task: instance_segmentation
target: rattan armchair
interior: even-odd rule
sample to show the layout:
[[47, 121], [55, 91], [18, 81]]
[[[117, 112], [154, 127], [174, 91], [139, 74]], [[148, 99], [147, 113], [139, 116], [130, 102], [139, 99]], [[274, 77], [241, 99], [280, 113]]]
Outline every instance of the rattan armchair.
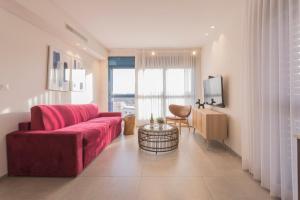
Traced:
[[189, 123], [188, 118], [191, 113], [192, 106], [191, 108], [190, 104], [189, 106], [185, 106], [172, 104], [168, 106], [170, 111], [174, 116], [167, 116], [166, 118], [166, 122], [167, 124], [171, 124], [175, 125], [179, 127], [179, 133], [181, 133], [181, 128], [184, 127], [188, 127], [188, 128], [190, 132], [190, 127]]

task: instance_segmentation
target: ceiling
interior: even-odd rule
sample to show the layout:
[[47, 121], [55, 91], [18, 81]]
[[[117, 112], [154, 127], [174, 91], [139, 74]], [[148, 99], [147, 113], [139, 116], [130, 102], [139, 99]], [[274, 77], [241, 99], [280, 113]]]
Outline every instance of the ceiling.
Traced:
[[[222, 31], [225, 25], [229, 23], [235, 17], [237, 12], [241, 13], [241, 4], [242, 0], [150, 0], [49, 0], [54, 4], [65, 12], [82, 26], [85, 30], [89, 32], [107, 48], [173, 48], [200, 47], [212, 35]], [[216, 27], [214, 30], [209, 27], [213, 25]], [[209, 36], [204, 35], [209, 32]]]

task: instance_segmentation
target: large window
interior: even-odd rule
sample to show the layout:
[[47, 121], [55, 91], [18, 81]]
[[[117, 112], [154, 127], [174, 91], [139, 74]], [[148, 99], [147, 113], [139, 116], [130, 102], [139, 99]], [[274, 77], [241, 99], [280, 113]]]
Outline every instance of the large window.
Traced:
[[164, 112], [163, 107], [164, 86], [163, 69], [145, 69], [143, 70], [139, 70], [138, 73], [138, 86], [137, 84], [138, 90], [138, 116], [139, 120], [145, 120], [150, 118], [151, 113], [155, 116], [163, 116]]
[[146, 120], [150, 118], [151, 112], [154, 117], [163, 117], [170, 114], [168, 107], [171, 104], [187, 105], [192, 104], [193, 100], [192, 77], [192, 68], [147, 68], [145, 69], [140, 69], [138, 72], [138, 110], [138, 116], [139, 120]]
[[124, 115], [131, 114], [135, 113], [135, 69], [134, 67], [135, 61], [134, 57], [109, 57], [109, 111], [120, 112]]
[[192, 69], [186, 69], [166, 69], [166, 84], [165, 82], [166, 88], [165, 86], [166, 94], [165, 93], [166, 102], [165, 107], [166, 105], [166, 115], [170, 115], [171, 114], [169, 111], [168, 106], [171, 104], [187, 105], [192, 103], [193, 98], [192, 83]]
[[189, 50], [158, 50], [156, 51], [142, 50], [138, 53], [137, 68], [137, 103], [136, 101], [137, 109], [137, 117], [140, 123], [147, 122], [150, 118], [151, 114], [153, 114], [154, 118], [167, 116], [172, 114], [169, 111], [169, 104], [192, 105], [194, 101], [194, 73], [197, 63], [197, 55]]

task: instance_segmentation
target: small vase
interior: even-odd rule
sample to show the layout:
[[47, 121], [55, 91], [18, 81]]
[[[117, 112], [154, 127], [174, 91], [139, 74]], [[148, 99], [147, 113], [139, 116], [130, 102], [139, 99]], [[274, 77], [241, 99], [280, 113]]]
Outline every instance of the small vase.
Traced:
[[153, 125], [154, 123], [153, 114], [151, 112], [150, 124]]

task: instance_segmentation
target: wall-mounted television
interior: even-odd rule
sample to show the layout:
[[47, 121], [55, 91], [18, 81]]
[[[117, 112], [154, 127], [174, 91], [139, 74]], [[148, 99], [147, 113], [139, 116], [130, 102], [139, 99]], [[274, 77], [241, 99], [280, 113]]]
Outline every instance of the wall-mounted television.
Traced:
[[222, 76], [213, 76], [215, 77], [210, 76], [209, 79], [203, 81], [204, 91], [204, 100], [205, 104], [212, 105], [212, 106], [225, 107], [223, 95], [223, 80]]

